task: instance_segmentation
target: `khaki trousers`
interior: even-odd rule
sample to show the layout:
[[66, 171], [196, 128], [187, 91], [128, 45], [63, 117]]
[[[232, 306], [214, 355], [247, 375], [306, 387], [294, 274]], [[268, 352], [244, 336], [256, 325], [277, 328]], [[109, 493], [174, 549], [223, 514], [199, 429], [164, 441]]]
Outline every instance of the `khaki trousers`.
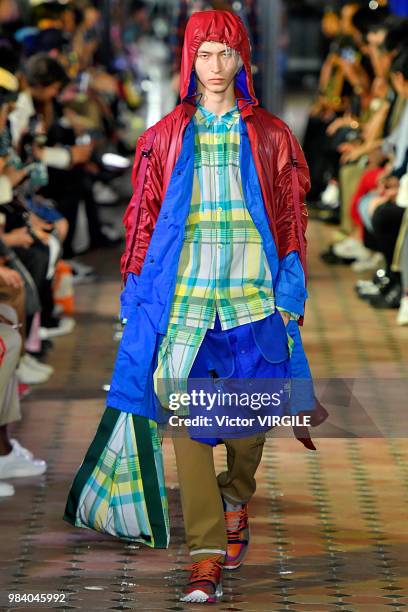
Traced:
[[362, 176], [366, 169], [366, 167], [361, 165], [359, 163], [347, 164], [341, 167], [339, 173], [339, 177], [341, 200], [341, 229], [348, 234], [352, 228], [352, 223], [350, 214], [350, 210], [353, 197], [357, 189]]
[[[20, 331], [23, 341], [24, 341], [26, 332], [25, 328], [26, 324], [25, 309], [25, 291], [24, 287], [19, 288], [19, 289], [5, 285], [0, 279], [0, 303], [4, 303], [12, 307], [16, 311], [18, 322], [22, 324]], [[23, 355], [25, 351], [24, 348], [24, 342], [21, 342], [21, 354]]]
[[227, 470], [216, 475], [212, 446], [191, 439], [187, 432], [182, 436], [173, 437], [187, 545], [195, 562], [201, 560], [217, 553], [225, 557], [227, 542], [227, 538], [222, 500], [220, 495], [233, 504], [249, 502], [256, 489], [255, 473], [261, 460], [265, 438], [265, 433], [256, 434], [245, 438], [223, 440], [227, 450]]
[[16, 369], [20, 356], [22, 341], [20, 334], [9, 325], [0, 323], [0, 336], [6, 348], [6, 352], [3, 359], [0, 369], [0, 426], [4, 426], [21, 419], [20, 404], [18, 393], [18, 386], [16, 374]]

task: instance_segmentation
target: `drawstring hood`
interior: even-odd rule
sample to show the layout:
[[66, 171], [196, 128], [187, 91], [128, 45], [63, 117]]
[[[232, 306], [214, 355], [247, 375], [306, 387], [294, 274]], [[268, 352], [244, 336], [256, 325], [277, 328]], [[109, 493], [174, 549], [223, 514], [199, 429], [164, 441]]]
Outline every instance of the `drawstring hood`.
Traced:
[[249, 38], [244, 24], [240, 17], [228, 11], [222, 10], [207, 10], [193, 13], [188, 22], [186, 28], [182, 53], [180, 80], [180, 98], [182, 102], [189, 102], [195, 105], [200, 99], [200, 94], [197, 94], [197, 83], [194, 68], [194, 63], [197, 51], [202, 44], [207, 41], [220, 42], [237, 51], [241, 56], [243, 64], [235, 77], [235, 84], [238, 103], [241, 109], [248, 104], [256, 106], [260, 104], [254, 92], [250, 59], [251, 50]]

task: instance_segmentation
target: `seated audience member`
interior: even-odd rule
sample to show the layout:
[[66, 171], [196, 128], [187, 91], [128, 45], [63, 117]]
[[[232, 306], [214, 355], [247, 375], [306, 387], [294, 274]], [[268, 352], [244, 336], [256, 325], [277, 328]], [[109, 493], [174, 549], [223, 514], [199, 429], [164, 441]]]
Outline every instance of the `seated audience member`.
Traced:
[[393, 262], [391, 267], [393, 272], [399, 272], [401, 275], [401, 300], [396, 321], [398, 325], [404, 326], [408, 325], [408, 173], [401, 178], [399, 190], [397, 197], [397, 203], [405, 207], [405, 211], [399, 234], [397, 240], [397, 244], [394, 253]]
[[[23, 331], [29, 335], [33, 333], [32, 322], [42, 306], [43, 325], [47, 325], [47, 317], [52, 311], [51, 287], [45, 284], [52, 278], [53, 268], [61, 250], [60, 246], [67, 229], [65, 220], [55, 210], [53, 219], [49, 215], [53, 212], [43, 204], [37, 196], [39, 163], [23, 164], [17, 152], [11, 145], [7, 121], [14, 102], [18, 95], [18, 81], [14, 74], [18, 72], [18, 54], [8, 40], [0, 40], [0, 76], [2, 80], [0, 87], [0, 249], [0, 256], [4, 259], [3, 264], [18, 271], [23, 278], [26, 285], [25, 300], [25, 320], [21, 321]], [[46, 381], [52, 372], [51, 366], [42, 364], [23, 351], [23, 355], [18, 370], [19, 379], [27, 385]], [[44, 211], [48, 211], [48, 217], [43, 215]]]
[[8, 305], [0, 303], [0, 497], [14, 495], [14, 487], [7, 483], [3, 482], [4, 479], [21, 477], [36, 476], [43, 474], [47, 467], [45, 461], [34, 458], [32, 453], [21, 445], [17, 440], [9, 437], [8, 427], [21, 419], [21, 415], [16, 370], [20, 356], [22, 339], [16, 328], [18, 324], [16, 312]]
[[357, 281], [356, 288], [358, 295], [377, 308], [400, 308], [396, 323], [405, 325], [406, 292], [404, 276], [406, 251], [405, 244], [406, 202], [401, 195], [402, 177], [407, 173], [408, 153], [408, 20], [392, 16], [385, 18], [383, 13], [363, 9], [354, 3], [346, 3], [340, 13], [340, 33], [331, 46], [321, 73], [319, 96], [311, 111], [311, 116], [305, 138], [305, 151], [308, 161], [316, 172], [315, 192], [310, 200], [316, 200], [317, 217], [342, 224], [336, 234], [336, 241], [321, 256], [329, 264], [350, 264], [355, 271], [375, 270], [372, 281]]

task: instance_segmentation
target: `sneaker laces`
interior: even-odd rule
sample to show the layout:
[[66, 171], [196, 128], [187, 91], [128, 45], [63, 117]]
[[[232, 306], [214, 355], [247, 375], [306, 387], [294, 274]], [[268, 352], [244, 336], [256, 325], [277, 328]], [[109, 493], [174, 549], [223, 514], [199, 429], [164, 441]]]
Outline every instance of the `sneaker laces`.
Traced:
[[221, 572], [223, 565], [219, 560], [221, 557], [217, 556], [195, 562], [188, 568], [192, 570], [189, 582], [190, 584], [195, 582], [204, 581], [208, 581], [216, 585], [219, 579], [219, 573]]
[[228, 537], [228, 541], [229, 543], [241, 541], [241, 531], [247, 527], [248, 521], [247, 506], [245, 503], [240, 510], [236, 511], [225, 511], [225, 518]]

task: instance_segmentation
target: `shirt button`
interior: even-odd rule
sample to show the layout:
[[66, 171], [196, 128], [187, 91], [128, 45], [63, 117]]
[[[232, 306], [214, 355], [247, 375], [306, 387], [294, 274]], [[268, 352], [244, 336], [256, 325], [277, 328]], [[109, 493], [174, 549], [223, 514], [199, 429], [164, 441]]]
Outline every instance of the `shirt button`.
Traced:
[[247, 353], [246, 352], [246, 350], [242, 349], [240, 352], [243, 354]]
[[218, 244], [218, 248], [221, 249], [223, 245], [222, 244]]
[[218, 207], [217, 211], [218, 209], [218, 212], [222, 212], [223, 211], [222, 207]]
[[218, 169], [217, 172], [218, 176], [219, 175], [223, 174], [223, 170], [222, 169]]

